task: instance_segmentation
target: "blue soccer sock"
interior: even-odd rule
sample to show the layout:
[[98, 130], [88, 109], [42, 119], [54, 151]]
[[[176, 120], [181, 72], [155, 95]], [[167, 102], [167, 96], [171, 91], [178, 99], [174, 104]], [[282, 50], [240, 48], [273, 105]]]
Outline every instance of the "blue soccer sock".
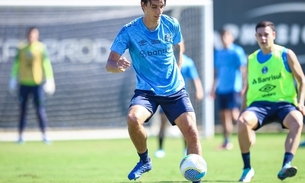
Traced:
[[290, 164], [290, 163], [294, 157], [294, 155], [293, 154], [289, 152], [285, 152], [284, 157], [283, 163], [282, 166], [287, 165], [285, 164]]
[[246, 153], [242, 153], [242, 157], [244, 164], [244, 169], [251, 168], [250, 159], [250, 152]]
[[150, 159], [148, 155], [148, 150], [147, 150], [143, 153], [138, 153], [139, 156], [141, 161], [144, 163], [146, 163], [150, 161]]
[[229, 142], [230, 144], [230, 139], [226, 137], [224, 140], [224, 144], [227, 145]]

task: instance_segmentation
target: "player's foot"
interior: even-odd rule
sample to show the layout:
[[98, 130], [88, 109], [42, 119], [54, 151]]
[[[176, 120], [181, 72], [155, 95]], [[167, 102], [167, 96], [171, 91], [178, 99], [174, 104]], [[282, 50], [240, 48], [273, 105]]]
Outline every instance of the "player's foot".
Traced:
[[201, 183], [201, 181], [195, 181], [192, 183]]
[[162, 149], [160, 149], [155, 152], [155, 157], [159, 158], [163, 158], [166, 154], [164, 150]]
[[43, 138], [43, 143], [48, 144], [46, 145], [50, 145], [52, 142], [47, 138]]
[[220, 145], [217, 149], [220, 150], [232, 150], [233, 148], [233, 144], [230, 142], [226, 143], [224, 143]]
[[304, 141], [300, 143], [299, 146], [300, 147], [305, 147], [305, 141]]
[[25, 141], [21, 138], [19, 138], [18, 141], [15, 142], [18, 144], [25, 144]]
[[152, 168], [152, 162], [150, 159], [149, 162], [144, 163], [140, 160], [131, 172], [129, 173], [128, 178], [130, 180], [135, 180], [141, 177], [143, 173], [150, 171]]
[[297, 167], [292, 166], [289, 164], [285, 165], [279, 172], [278, 175], [277, 175], [280, 180], [283, 180], [289, 177], [292, 177], [296, 175], [297, 171]]
[[243, 172], [241, 178], [240, 177], [239, 182], [251, 182], [251, 180], [254, 176], [255, 173], [253, 168], [245, 168], [247, 169], [243, 169]]

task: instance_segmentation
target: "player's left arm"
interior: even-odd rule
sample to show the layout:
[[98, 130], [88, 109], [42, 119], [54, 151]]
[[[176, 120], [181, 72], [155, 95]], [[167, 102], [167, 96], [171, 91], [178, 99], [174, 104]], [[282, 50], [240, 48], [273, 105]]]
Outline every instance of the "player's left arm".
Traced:
[[53, 95], [55, 91], [55, 83], [54, 79], [53, 70], [51, 63], [51, 62], [46, 48], [45, 45], [42, 51], [43, 58], [42, 62], [43, 68], [45, 79], [45, 84], [43, 86], [44, 91], [49, 95]]
[[294, 77], [297, 80], [298, 84], [298, 98], [297, 100], [298, 106], [297, 106], [300, 111], [305, 115], [304, 101], [305, 89], [305, 79], [303, 71], [295, 53], [292, 50], [288, 49], [287, 51], [287, 55], [288, 63]]
[[43, 50], [43, 61], [42, 61], [44, 73], [46, 80], [52, 79], [54, 80], [53, 70], [49, 56], [47, 51], [45, 47]]
[[184, 50], [184, 44], [182, 40], [181, 42], [176, 45], [175, 46], [176, 57], [178, 66], [181, 71], [183, 61], [182, 57]]

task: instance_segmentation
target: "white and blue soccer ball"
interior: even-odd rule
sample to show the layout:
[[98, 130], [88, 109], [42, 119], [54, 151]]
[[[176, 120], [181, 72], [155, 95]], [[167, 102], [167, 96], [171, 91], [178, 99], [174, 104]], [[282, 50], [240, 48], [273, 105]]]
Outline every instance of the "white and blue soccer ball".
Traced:
[[200, 180], [206, 175], [207, 171], [207, 164], [204, 158], [201, 156], [197, 154], [188, 154], [181, 160], [180, 167], [180, 171], [184, 178], [185, 177], [187, 180], [192, 181], [198, 181]]

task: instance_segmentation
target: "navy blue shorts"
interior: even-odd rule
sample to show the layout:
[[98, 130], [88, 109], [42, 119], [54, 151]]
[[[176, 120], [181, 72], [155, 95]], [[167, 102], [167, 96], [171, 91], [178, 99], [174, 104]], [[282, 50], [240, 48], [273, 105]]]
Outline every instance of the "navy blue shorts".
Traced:
[[[134, 105], [140, 105], [144, 107], [148, 110], [153, 114], [157, 111], [158, 106], [160, 105], [165, 114], [172, 125], [175, 125], [175, 121], [182, 113], [187, 112], [194, 112], [194, 109], [191, 102], [189, 98], [189, 96], [185, 89], [182, 89], [176, 93], [169, 96], [158, 96], [151, 91], [137, 90], [135, 90], [134, 95], [131, 100], [129, 108], [130, 107]], [[144, 122], [148, 122], [150, 118], [149, 118]]]
[[256, 129], [253, 130], [257, 130], [263, 126], [270, 123], [275, 122], [282, 124], [282, 128], [286, 128], [283, 124], [284, 118], [292, 111], [297, 110], [296, 106], [291, 103], [287, 102], [276, 102], [260, 101], [256, 101], [258, 102], [253, 102], [250, 106], [245, 109], [245, 111], [250, 111], [254, 112], [258, 119], [258, 125]]
[[216, 96], [218, 104], [220, 110], [230, 109], [231, 110], [235, 108], [239, 108], [241, 103], [241, 100], [240, 93], [236, 92], [230, 92], [232, 93], [222, 94], [217, 94]]

